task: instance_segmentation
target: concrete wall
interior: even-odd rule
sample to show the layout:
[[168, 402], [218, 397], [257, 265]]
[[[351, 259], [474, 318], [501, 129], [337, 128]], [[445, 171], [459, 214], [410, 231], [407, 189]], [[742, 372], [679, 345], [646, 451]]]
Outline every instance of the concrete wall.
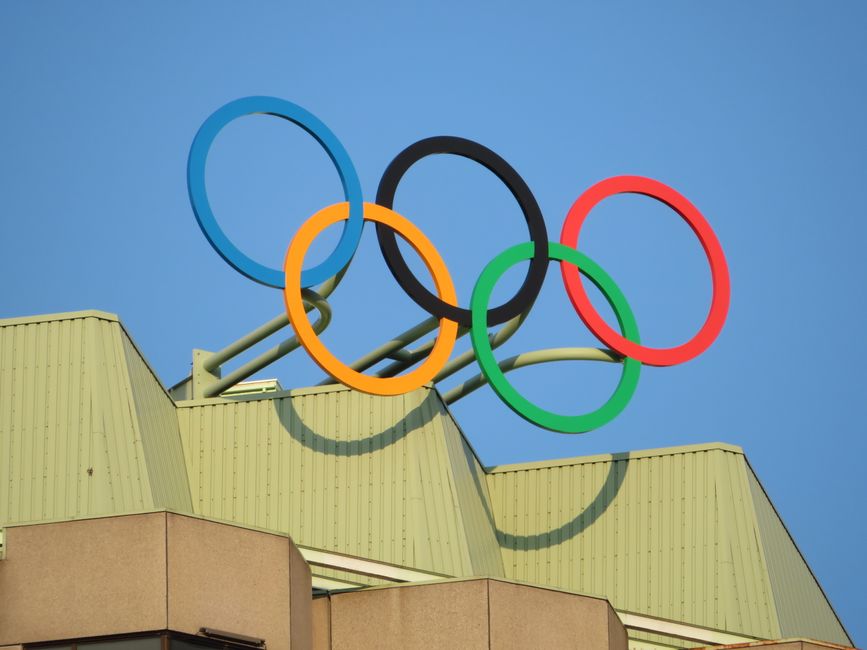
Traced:
[[12, 527], [6, 529], [6, 558], [0, 564], [0, 645], [15, 644], [166, 629], [195, 634], [204, 626], [265, 639], [270, 650], [310, 649], [310, 570], [288, 537], [172, 513], [161, 512]]
[[545, 647], [590, 650], [627, 650], [627, 634], [607, 601], [493, 579], [471, 579], [424, 584], [405, 584], [400, 586], [341, 593], [316, 599], [313, 606], [314, 646], [317, 650], [353, 650], [357, 649], [408, 650], [438, 648], [463, 648], [469, 650], [506, 650]]
[[312, 645], [313, 650], [330, 650], [331, 646], [331, 603], [329, 597], [317, 597], [312, 599], [311, 619]]
[[160, 629], [166, 628], [166, 513], [144, 515], [112, 517], [6, 528], [6, 559], [0, 562], [0, 597], [5, 605], [0, 608], [0, 645]]

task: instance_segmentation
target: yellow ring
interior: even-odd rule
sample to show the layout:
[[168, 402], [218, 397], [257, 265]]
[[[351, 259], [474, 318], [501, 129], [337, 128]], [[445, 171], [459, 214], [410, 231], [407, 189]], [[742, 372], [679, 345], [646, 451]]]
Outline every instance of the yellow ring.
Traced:
[[[288, 317], [300, 343], [320, 368], [336, 380], [353, 389], [370, 394], [387, 396], [403, 394], [419, 387], [430, 381], [445, 364], [452, 352], [457, 337], [458, 323], [445, 318], [440, 319], [440, 329], [430, 354], [420, 366], [404, 375], [386, 378], [371, 377], [352, 369], [337, 359], [321, 342], [308, 321], [302, 300], [300, 282], [304, 257], [311, 244], [321, 231], [339, 221], [346, 220], [349, 214], [348, 202], [330, 205], [311, 216], [299, 229], [288, 247], [284, 263], [285, 283], [283, 294]], [[440, 299], [452, 305], [457, 305], [456, 291], [446, 265], [433, 245], [417, 227], [405, 218], [392, 210], [374, 203], [364, 203], [364, 220], [385, 224], [403, 237], [421, 257], [432, 276]]]

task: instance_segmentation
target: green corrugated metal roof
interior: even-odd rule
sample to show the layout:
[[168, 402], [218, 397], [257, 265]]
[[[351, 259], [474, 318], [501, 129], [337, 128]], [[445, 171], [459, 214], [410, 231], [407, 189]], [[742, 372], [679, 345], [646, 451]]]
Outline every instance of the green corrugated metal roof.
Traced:
[[142, 446], [148, 470], [154, 505], [192, 512], [192, 506], [189, 481], [185, 469], [185, 464], [178, 460], [183, 458], [183, 454], [175, 405], [154, 373], [144, 360], [130, 338], [122, 330], [120, 336], [126, 362], [130, 403], [135, 410], [141, 436]]
[[0, 320], [0, 495], [0, 522], [6, 523], [125, 512], [156, 507], [190, 509], [189, 489], [182, 460], [173, 404], [132, 344], [115, 316], [101, 312], [79, 313]]
[[[728, 445], [703, 445], [695, 446], [494, 468], [488, 476], [499, 540], [503, 546], [506, 577], [607, 597], [616, 608], [764, 638], [778, 638], [800, 634], [842, 643], [851, 642], [821, 592], [816, 587], [802, 558], [776, 538], [783, 525], [775, 514], [757, 500], [751, 485], [753, 474], [739, 448]], [[800, 618], [800, 627], [792, 627], [790, 599], [811, 614]], [[797, 575], [797, 584], [779, 577]]]
[[[0, 525], [165, 507], [290, 534], [297, 543], [452, 576], [492, 575], [603, 596], [619, 609], [765, 638], [800, 635], [851, 643], [738, 447], [717, 444], [483, 468], [434, 388], [424, 388], [400, 397], [374, 397], [339, 387], [313, 388], [252, 397], [173, 402], [115, 317], [101, 312], [83, 312], [0, 321]], [[346, 581], [359, 577], [318, 568], [315, 573]]]
[[758, 524], [781, 630], [781, 637], [803, 637], [808, 636], [842, 644], [850, 643], [849, 639], [820, 586], [808, 566], [751, 468], [748, 468], [748, 476]]
[[502, 563], [493, 531], [485, 516], [487, 494], [481, 469], [475, 459], [467, 456], [460, 434], [434, 391], [424, 388], [402, 396], [385, 398], [366, 395], [341, 387], [328, 387], [271, 397], [234, 400], [215, 399], [179, 403], [179, 417], [196, 513], [289, 533], [298, 544], [351, 554], [455, 576], [502, 575]]

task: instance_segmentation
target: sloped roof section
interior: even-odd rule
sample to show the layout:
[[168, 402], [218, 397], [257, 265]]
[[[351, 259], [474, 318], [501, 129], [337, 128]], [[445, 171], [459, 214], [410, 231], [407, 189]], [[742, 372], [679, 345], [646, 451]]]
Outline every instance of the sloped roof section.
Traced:
[[752, 469], [748, 467], [748, 479], [756, 511], [757, 521], [775, 599], [782, 637], [804, 637], [817, 638], [848, 645], [851, 641], [817, 581], [808, 566]]
[[0, 320], [0, 472], [0, 522], [7, 523], [73, 518], [98, 514], [112, 514], [161, 507], [189, 510], [191, 505], [174, 406], [114, 315], [90, 311], [36, 317]]
[[502, 547], [506, 577], [607, 597], [615, 608], [763, 638], [799, 635], [848, 644], [849, 639], [805, 565], [763, 493], [757, 495], [752, 473], [739, 447], [715, 444], [492, 468], [487, 476], [499, 538]]
[[123, 348], [132, 406], [134, 406], [150, 481], [154, 506], [170, 508], [183, 512], [192, 512], [189, 481], [186, 472], [175, 404], [153, 371], [141, 355], [130, 337], [122, 331], [121, 341]]
[[435, 391], [426, 387], [398, 397], [373, 397], [336, 386], [287, 392], [276, 396], [179, 402], [179, 418], [196, 514], [288, 533], [300, 545], [360, 556], [451, 576], [503, 575], [502, 562], [491, 522], [490, 507], [483, 472]]

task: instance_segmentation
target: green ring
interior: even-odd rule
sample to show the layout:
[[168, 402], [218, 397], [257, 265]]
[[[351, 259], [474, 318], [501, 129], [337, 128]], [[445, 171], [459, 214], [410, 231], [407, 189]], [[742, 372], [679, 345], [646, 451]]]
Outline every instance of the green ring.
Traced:
[[[615, 391], [605, 404], [593, 412], [581, 415], [561, 415], [545, 410], [526, 399], [509, 383], [494, 356], [488, 336], [486, 317], [489, 300], [494, 287], [502, 275], [515, 264], [532, 258], [534, 254], [534, 242], [526, 242], [503, 251], [485, 267], [474, 288], [471, 300], [472, 323], [471, 332], [472, 345], [483, 374], [499, 397], [517, 414], [538, 426], [561, 433], [583, 433], [602, 426], [618, 415], [630, 400], [637, 386], [642, 363], [634, 359], [624, 358], [621, 378]], [[587, 256], [570, 247], [554, 242], [548, 242], [548, 259], [572, 263], [595, 285], [599, 288], [613, 309], [624, 337], [636, 343], [640, 342], [637, 323], [625, 297], [611, 277]]]

